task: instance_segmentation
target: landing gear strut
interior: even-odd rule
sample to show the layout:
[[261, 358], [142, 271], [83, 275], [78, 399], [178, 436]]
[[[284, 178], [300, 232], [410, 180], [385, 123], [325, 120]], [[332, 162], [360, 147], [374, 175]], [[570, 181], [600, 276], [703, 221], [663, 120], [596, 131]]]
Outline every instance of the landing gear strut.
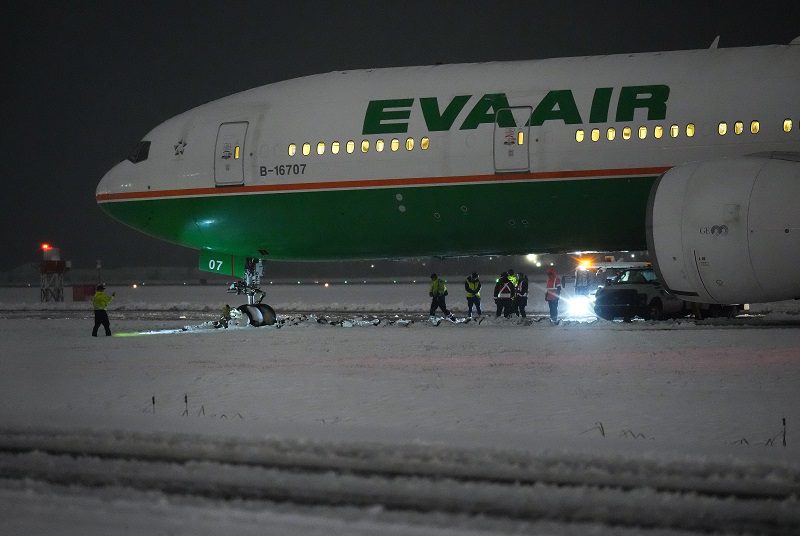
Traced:
[[261, 279], [263, 275], [263, 262], [259, 259], [248, 257], [245, 264], [245, 270], [244, 279], [232, 283], [228, 289], [228, 293], [243, 294], [247, 296], [247, 304], [237, 307], [241, 312], [246, 315], [251, 325], [256, 327], [275, 324], [277, 317], [275, 312], [269, 305], [261, 303], [266, 295], [259, 287]]

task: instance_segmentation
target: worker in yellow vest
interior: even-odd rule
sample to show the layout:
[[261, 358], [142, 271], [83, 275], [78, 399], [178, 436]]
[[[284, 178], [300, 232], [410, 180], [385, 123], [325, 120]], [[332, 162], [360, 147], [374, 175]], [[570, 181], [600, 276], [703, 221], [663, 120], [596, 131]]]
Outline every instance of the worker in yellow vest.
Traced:
[[481, 286], [481, 282], [477, 273], [474, 272], [466, 278], [464, 286], [465, 286], [466, 296], [468, 307], [468, 317], [471, 319], [472, 315], [473, 305], [476, 309], [476, 315], [482, 315], [480, 294]]
[[445, 297], [448, 293], [445, 280], [439, 278], [436, 273], [431, 273], [431, 285], [429, 294], [432, 299], [430, 310], [430, 316], [433, 320], [436, 309], [439, 308], [447, 318], [454, 320], [454, 315], [446, 308]]
[[110, 295], [105, 293], [105, 285], [101, 283], [97, 285], [95, 295], [93, 296], [92, 303], [94, 310], [95, 322], [92, 334], [93, 337], [97, 337], [98, 330], [101, 325], [104, 327], [106, 336], [110, 336], [111, 334], [109, 318], [106, 309], [115, 295], [115, 292]]

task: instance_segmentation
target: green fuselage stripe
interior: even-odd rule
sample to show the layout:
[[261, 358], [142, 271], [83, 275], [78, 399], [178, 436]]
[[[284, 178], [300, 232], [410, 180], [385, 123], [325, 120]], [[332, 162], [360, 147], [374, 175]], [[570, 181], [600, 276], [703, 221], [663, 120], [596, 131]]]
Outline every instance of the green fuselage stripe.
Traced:
[[583, 250], [646, 250], [645, 227], [646, 202], [655, 176], [632, 177], [423, 186], [325, 190], [243, 195], [215, 195], [115, 201], [101, 203], [102, 209], [117, 220], [155, 237], [192, 248], [270, 259], [318, 260], [482, 254], [513, 254]]

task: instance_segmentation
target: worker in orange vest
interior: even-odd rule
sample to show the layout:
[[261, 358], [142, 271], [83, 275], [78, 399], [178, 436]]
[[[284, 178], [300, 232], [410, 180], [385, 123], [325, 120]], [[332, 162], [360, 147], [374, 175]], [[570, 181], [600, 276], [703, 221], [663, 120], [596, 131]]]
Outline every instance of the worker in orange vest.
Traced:
[[558, 305], [561, 289], [561, 281], [557, 274], [555, 268], [551, 267], [547, 271], [547, 288], [545, 296], [545, 299], [549, 307], [551, 322], [556, 323], [558, 322]]

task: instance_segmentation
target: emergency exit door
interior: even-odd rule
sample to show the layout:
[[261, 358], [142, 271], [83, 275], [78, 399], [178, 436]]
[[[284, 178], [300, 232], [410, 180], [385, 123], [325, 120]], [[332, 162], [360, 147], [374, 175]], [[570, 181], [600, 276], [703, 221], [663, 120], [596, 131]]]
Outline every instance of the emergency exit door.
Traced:
[[502, 108], [496, 112], [494, 130], [494, 167], [496, 173], [525, 172], [530, 170], [529, 135], [530, 131], [529, 121], [532, 113], [532, 108], [528, 106]]
[[242, 185], [244, 181], [244, 168], [243, 163], [244, 148], [248, 122], [237, 122], [235, 123], [224, 123], [220, 125], [216, 142], [216, 148], [214, 168], [215, 182], [216, 186], [225, 186]]

